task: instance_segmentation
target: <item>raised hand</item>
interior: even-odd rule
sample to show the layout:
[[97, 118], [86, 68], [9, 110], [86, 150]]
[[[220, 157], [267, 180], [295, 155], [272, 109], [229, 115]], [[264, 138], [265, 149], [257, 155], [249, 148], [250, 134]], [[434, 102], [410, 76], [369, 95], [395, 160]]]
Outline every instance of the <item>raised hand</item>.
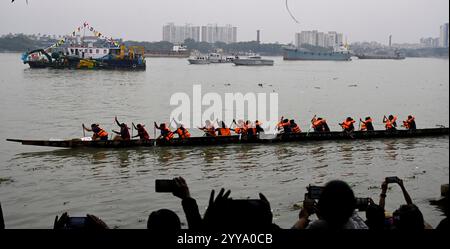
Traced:
[[67, 213], [65, 211], [58, 220], [58, 216], [55, 217], [54, 225], [53, 229], [64, 229], [65, 226], [69, 220], [69, 217]]
[[87, 214], [86, 217], [87, 217], [86, 222], [86, 228], [91, 229], [109, 229], [105, 222], [104, 222], [99, 218], [93, 215], [89, 214]]
[[189, 198], [190, 198], [190, 194], [189, 189], [186, 182], [184, 178], [180, 177], [176, 177], [178, 178], [174, 178], [175, 186], [174, 190], [173, 191], [173, 195], [183, 200]]

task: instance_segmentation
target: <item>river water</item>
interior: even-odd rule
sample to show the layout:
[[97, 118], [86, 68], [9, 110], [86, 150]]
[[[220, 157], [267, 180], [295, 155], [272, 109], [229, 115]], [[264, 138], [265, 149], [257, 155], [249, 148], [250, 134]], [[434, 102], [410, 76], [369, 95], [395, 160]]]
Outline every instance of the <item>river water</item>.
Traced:
[[[6, 138], [42, 139], [55, 138], [72, 138], [82, 136], [81, 124], [99, 123], [109, 131], [116, 127], [112, 121], [115, 115], [125, 122], [145, 122], [150, 128], [153, 121], [165, 121], [174, 108], [169, 102], [171, 95], [178, 91], [192, 95], [193, 84], [200, 84], [203, 92], [279, 93], [279, 114], [297, 119], [303, 130], [308, 130], [308, 120], [315, 114], [325, 116], [333, 130], [339, 130], [338, 123], [348, 116], [356, 118], [372, 115], [376, 128], [382, 129], [381, 118], [386, 114], [398, 114], [401, 120], [409, 114], [415, 114], [419, 128], [449, 125], [449, 61], [444, 59], [368, 60], [356, 60], [349, 62], [286, 62], [276, 56], [274, 67], [236, 67], [229, 64], [193, 66], [183, 59], [148, 58], [146, 72], [49, 70], [45, 69], [30, 69], [20, 62], [20, 54], [0, 54], [0, 114], [2, 125], [0, 132], [0, 198], [7, 228], [51, 228], [55, 216], [65, 211], [73, 215], [95, 214], [103, 219], [112, 228], [145, 228], [149, 212], [164, 208], [173, 209], [185, 223], [180, 200], [170, 194], [154, 193], [154, 180], [182, 176], [187, 180], [193, 197], [197, 199], [202, 214], [205, 210], [211, 189], [230, 188], [234, 198], [257, 198], [260, 191], [271, 201], [275, 223], [288, 229], [298, 218], [298, 210], [293, 206], [302, 200], [308, 184], [320, 185], [334, 179], [347, 180], [358, 197], [371, 197], [377, 202], [383, 177], [396, 175], [404, 179], [406, 188], [423, 213], [427, 222], [435, 227], [442, 218], [441, 213], [428, 203], [430, 199], [439, 198], [441, 184], [449, 182], [449, 136], [436, 138], [394, 139], [362, 141], [294, 143], [270, 145], [235, 145], [212, 147], [163, 148], [101, 150], [70, 150], [35, 147], [6, 142]], [[404, 201], [398, 186], [392, 186], [387, 195], [387, 210], [392, 212]]]

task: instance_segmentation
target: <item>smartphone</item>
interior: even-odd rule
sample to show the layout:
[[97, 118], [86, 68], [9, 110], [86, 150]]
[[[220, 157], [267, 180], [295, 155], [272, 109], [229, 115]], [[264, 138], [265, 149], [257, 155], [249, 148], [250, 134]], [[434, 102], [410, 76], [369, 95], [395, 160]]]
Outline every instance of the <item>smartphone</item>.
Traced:
[[159, 179], [161, 180], [155, 180], [155, 191], [161, 193], [170, 193], [174, 191], [175, 187], [175, 182], [173, 179], [169, 180], [165, 180]]
[[319, 199], [321, 194], [324, 187], [317, 186], [313, 186], [309, 185], [311, 186], [307, 187], [308, 192], [307, 195], [309, 199], [313, 199], [315, 200]]
[[371, 198], [356, 198], [356, 209], [358, 209], [360, 211], [366, 211], [368, 206], [369, 206], [369, 199]]
[[85, 228], [86, 224], [86, 221], [87, 217], [69, 217], [69, 219], [66, 225], [67, 228], [70, 229], [81, 229]]
[[394, 177], [386, 177], [385, 179], [386, 183], [397, 183], [398, 181], [398, 177], [396, 176], [392, 176]]

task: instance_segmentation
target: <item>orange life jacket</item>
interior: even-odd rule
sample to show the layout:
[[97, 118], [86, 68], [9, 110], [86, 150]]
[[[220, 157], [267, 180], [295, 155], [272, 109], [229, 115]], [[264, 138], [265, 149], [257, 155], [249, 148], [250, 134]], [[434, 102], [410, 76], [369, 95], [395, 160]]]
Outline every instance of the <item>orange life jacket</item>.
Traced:
[[242, 134], [243, 130], [242, 128], [236, 127], [234, 130], [235, 133], [238, 134]]
[[314, 120], [312, 124], [314, 129], [315, 128], [322, 126], [320, 125], [323, 125], [324, 120], [315, 120], [315, 122]]
[[367, 128], [368, 124], [373, 122], [372, 119], [368, 119], [368, 120], [361, 122], [361, 131], [367, 131]]
[[301, 130], [298, 124], [296, 124], [295, 127], [292, 128], [292, 133], [301, 133]]
[[167, 128], [165, 128], [162, 130], [161, 131], [161, 135], [162, 135], [164, 139], [169, 140], [173, 139], [174, 137], [173, 131], [172, 133], [169, 128], [165, 127]]
[[99, 130], [93, 130], [94, 133], [93, 138], [96, 139], [94, 138], [108, 137], [108, 133], [106, 131], [99, 127], [96, 128]]
[[138, 128], [138, 134], [140, 138], [140, 139], [145, 140], [149, 140], [150, 138], [150, 137], [148, 133], [145, 129], [146, 128], [141, 127], [143, 128]]
[[415, 120], [415, 118], [413, 117], [405, 121], [403, 121], [403, 123], [406, 129], [411, 129], [412, 124]]
[[176, 133], [180, 136], [178, 137], [183, 139], [187, 138], [190, 138], [191, 136], [188, 130], [187, 129], [181, 130], [183, 129], [179, 128], [176, 131]]
[[319, 127], [324, 125], [326, 122], [326, 120], [324, 119], [320, 120], [314, 120], [312, 123], [312, 125], [314, 129], [319, 128]]
[[386, 119], [385, 123], [385, 127], [387, 130], [395, 128], [394, 125], [395, 121], [396, 123], [397, 118], [395, 115], [394, 118], [392, 120]]
[[229, 128], [219, 128], [218, 131], [219, 129], [220, 136], [231, 136], [231, 132]]
[[215, 137], [216, 135], [214, 126], [210, 126], [212, 127], [205, 127], [206, 133], [207, 135]]
[[352, 127], [354, 128], [353, 125], [355, 122], [354, 120], [348, 121], [347, 120], [343, 122], [342, 125], [341, 125], [344, 130], [348, 130], [353, 128]]

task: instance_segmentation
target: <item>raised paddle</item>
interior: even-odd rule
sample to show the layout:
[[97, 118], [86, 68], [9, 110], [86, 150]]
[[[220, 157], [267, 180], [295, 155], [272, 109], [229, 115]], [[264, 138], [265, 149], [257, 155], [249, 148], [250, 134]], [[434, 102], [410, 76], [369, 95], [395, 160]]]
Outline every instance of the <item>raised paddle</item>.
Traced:
[[133, 137], [134, 124], [132, 121], [131, 134], [131, 140]]
[[85, 135], [85, 127], [83, 123], [82, 126], [83, 130], [82, 128], [83, 132], [83, 137], [87, 137]]

